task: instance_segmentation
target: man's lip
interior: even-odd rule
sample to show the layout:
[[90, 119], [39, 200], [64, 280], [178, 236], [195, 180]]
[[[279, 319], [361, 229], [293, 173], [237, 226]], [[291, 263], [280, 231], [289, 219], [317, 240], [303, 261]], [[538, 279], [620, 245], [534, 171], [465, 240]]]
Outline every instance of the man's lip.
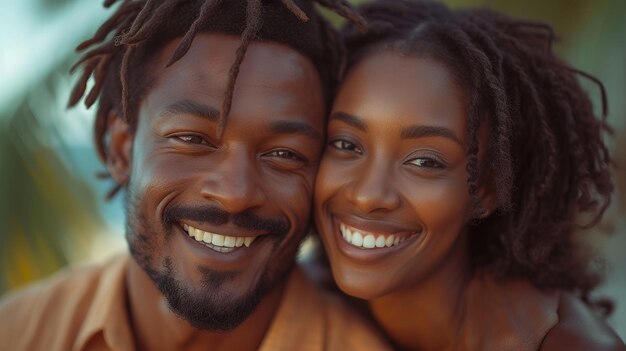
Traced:
[[186, 232], [182, 226], [176, 226], [177, 237], [176, 242], [177, 247], [184, 256], [188, 255], [200, 260], [201, 264], [216, 270], [223, 270], [227, 271], [240, 270], [244, 270], [248, 268], [261, 250], [267, 249], [267, 240], [271, 236], [267, 235], [261, 238], [256, 238], [249, 248], [243, 245], [230, 252], [218, 252], [193, 238]]
[[206, 232], [188, 225], [184, 224], [183, 229], [189, 236], [194, 238], [198, 242], [210, 248], [214, 248], [220, 252], [226, 253], [241, 247], [244, 246], [249, 247], [257, 238], [257, 236], [236, 236], [224, 235], [217, 233]]
[[223, 225], [217, 226], [209, 225], [205, 223], [183, 220], [179, 224], [182, 229], [187, 225], [206, 232], [229, 236], [240, 237], [255, 237], [265, 235], [269, 235], [272, 234], [264, 231], [254, 231], [230, 225]]

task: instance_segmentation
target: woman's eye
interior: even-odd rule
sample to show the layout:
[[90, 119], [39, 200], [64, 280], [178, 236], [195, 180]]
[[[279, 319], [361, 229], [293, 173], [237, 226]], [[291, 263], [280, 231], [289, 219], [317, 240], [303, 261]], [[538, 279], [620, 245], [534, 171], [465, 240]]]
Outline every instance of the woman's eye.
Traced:
[[267, 156], [273, 157], [277, 157], [289, 160], [298, 161], [303, 161], [302, 157], [301, 157], [295, 153], [287, 150], [276, 150], [267, 154]]
[[340, 139], [334, 141], [333, 141], [332, 140], [331, 144], [333, 147], [339, 150], [343, 150], [355, 152], [361, 154], [362, 154], [362, 149], [353, 143], [346, 140]]
[[411, 164], [420, 167], [425, 168], [436, 169], [440, 169], [444, 168], [444, 165], [440, 162], [432, 158], [424, 157], [422, 158], [416, 158], [409, 161], [406, 163]]

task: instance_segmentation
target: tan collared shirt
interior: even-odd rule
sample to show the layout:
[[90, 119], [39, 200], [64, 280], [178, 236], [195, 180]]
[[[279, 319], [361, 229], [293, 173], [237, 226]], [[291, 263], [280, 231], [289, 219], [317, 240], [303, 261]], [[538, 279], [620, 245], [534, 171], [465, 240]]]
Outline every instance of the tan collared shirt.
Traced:
[[[128, 318], [125, 279], [129, 257], [122, 256], [102, 265], [71, 270], [59, 274], [48, 280], [0, 299], [0, 350], [77, 350], [134, 350], [134, 340]], [[282, 302], [259, 350], [265, 351], [284, 350], [318, 351], [325, 350], [390, 350], [378, 333], [359, 317], [344, 306], [340, 300], [323, 292], [305, 277], [299, 269], [294, 269], [289, 278]]]

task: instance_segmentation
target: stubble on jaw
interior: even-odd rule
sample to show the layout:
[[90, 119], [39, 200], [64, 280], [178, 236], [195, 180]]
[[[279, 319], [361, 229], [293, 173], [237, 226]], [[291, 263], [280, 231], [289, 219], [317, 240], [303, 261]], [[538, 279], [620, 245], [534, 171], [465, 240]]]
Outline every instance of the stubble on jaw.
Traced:
[[[139, 208], [139, 198], [129, 185], [125, 192], [126, 222], [126, 237], [132, 257], [151, 279], [166, 299], [170, 310], [196, 328], [213, 331], [229, 331], [241, 324], [246, 318], [252, 314], [265, 295], [287, 277], [296, 260], [292, 260], [278, 272], [269, 272], [266, 268], [256, 285], [245, 295], [235, 299], [230, 298], [229, 294], [224, 292], [224, 286], [240, 275], [239, 271], [226, 272], [213, 270], [207, 267], [198, 267], [202, 277], [199, 289], [193, 289], [176, 278], [177, 273], [171, 257], [166, 255], [160, 262], [154, 262], [154, 255], [159, 251], [156, 244], [160, 238], [150, 238], [150, 223]], [[197, 211], [186, 208], [173, 208], [164, 215], [163, 226], [165, 233], [163, 240], [165, 246], [171, 240], [174, 223], [178, 222], [175, 218], [186, 215], [196, 218], [201, 216], [202, 220], [218, 224], [228, 222], [229, 218], [219, 211]], [[289, 223], [285, 224], [275, 220], [262, 219], [250, 214], [241, 214], [230, 220], [241, 226], [249, 228], [262, 227], [277, 232], [272, 252], [276, 252], [285, 239], [290, 228]], [[297, 248], [293, 253], [294, 258], [298, 245], [293, 245]]]

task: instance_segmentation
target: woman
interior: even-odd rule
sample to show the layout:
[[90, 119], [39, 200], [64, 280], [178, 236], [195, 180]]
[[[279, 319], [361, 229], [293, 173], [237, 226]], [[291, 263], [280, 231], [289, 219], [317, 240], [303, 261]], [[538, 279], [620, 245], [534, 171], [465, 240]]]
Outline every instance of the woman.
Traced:
[[344, 31], [350, 57], [346, 78], [338, 93], [328, 124], [328, 145], [318, 173], [315, 197], [316, 221], [338, 285], [347, 294], [367, 300], [372, 315], [398, 348], [416, 350], [625, 350], [625, 346], [584, 301], [599, 278], [588, 270], [588, 261], [573, 238], [581, 215], [590, 215], [590, 224], [598, 223], [613, 190], [609, 173], [610, 158], [601, 134], [607, 129], [603, 120], [595, 119], [590, 101], [577, 82], [575, 73], [551, 52], [552, 32], [548, 25], [512, 19], [487, 10], [451, 11], [439, 4], [427, 2], [381, 1], [360, 8], [372, 28], [365, 34], [349, 28]]

